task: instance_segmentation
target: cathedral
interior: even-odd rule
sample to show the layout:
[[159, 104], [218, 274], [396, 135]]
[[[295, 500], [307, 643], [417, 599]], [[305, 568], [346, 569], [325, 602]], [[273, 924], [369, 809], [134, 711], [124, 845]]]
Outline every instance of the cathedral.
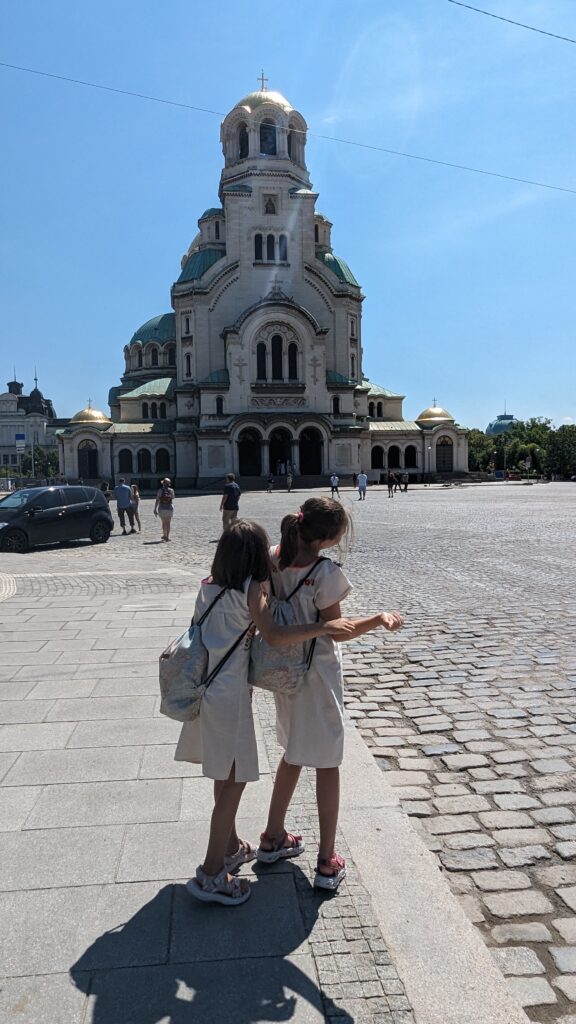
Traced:
[[220, 137], [224, 159], [219, 188], [220, 205], [204, 211], [171, 291], [172, 311], [153, 317], [136, 330], [124, 349], [125, 374], [109, 394], [110, 416], [88, 406], [57, 431], [62, 474], [70, 479], [115, 481], [120, 475], [138, 481], [142, 489], [156, 487], [159, 477], [170, 475], [178, 488], [219, 486], [226, 472], [234, 472], [244, 486], [253, 486], [291, 465], [297, 483], [314, 485], [333, 472], [345, 478], [364, 469], [371, 481], [380, 481], [389, 468], [419, 479], [428, 474], [467, 473], [467, 434], [447, 411], [434, 403], [414, 421], [403, 420], [403, 396], [369, 381], [362, 372], [362, 288], [347, 263], [333, 252], [330, 220], [316, 209], [317, 198], [306, 167], [306, 121], [280, 93], [266, 89], [263, 78], [260, 90], [243, 97], [223, 120]]

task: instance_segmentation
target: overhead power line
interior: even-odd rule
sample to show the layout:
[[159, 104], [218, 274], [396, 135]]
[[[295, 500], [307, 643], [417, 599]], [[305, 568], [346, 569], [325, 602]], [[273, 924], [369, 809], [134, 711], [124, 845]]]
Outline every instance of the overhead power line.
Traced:
[[459, 0], [448, 0], [450, 3], [501, 21], [553, 38], [571, 43], [576, 45], [576, 39], [544, 30], [537, 27], [520, 22], [470, 5]]
[[[467, 172], [528, 185], [549, 190], [572, 194], [576, 194], [576, 188], [548, 183], [529, 178], [516, 176], [441, 159], [348, 139], [322, 134], [314, 131], [291, 128], [290, 130], [322, 140], [359, 148]], [[227, 116], [223, 112], [169, 99], [83, 80], [0, 61], [1, 67], [85, 87], [127, 96], [151, 102], [177, 107], [220, 117]]]

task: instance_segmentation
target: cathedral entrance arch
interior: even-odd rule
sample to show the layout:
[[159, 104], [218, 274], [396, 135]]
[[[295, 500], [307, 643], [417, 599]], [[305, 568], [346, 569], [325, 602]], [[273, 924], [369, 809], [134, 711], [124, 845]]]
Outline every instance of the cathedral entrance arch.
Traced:
[[78, 474], [79, 478], [89, 480], [97, 479], [99, 477], [98, 454], [96, 443], [91, 440], [87, 439], [80, 442], [78, 446]]
[[299, 441], [300, 465], [300, 471], [301, 475], [317, 475], [321, 474], [323, 470], [322, 463], [322, 456], [323, 440], [320, 431], [313, 427], [309, 427], [302, 431]]
[[453, 443], [451, 438], [447, 436], [441, 436], [436, 445], [436, 471], [440, 473], [449, 473], [453, 472]]
[[247, 428], [240, 433], [238, 440], [238, 454], [239, 474], [242, 476], [260, 476], [262, 471], [261, 446], [261, 437], [255, 429]]
[[371, 455], [371, 469], [384, 469], [384, 451], [381, 445], [377, 445], [372, 448]]
[[269, 455], [270, 463], [270, 471], [274, 474], [280, 474], [280, 469], [283, 464], [285, 472], [287, 462], [291, 462], [291, 434], [286, 428], [275, 428], [270, 435]]

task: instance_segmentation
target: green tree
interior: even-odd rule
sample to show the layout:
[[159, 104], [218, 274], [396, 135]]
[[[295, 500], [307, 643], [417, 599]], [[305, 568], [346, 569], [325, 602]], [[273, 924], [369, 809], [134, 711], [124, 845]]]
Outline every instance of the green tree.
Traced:
[[576, 425], [564, 425], [551, 433], [546, 450], [546, 468], [548, 472], [567, 477], [576, 475]]
[[486, 471], [492, 461], [494, 448], [493, 439], [486, 436], [483, 431], [476, 429], [470, 429], [467, 436], [468, 442], [468, 463], [470, 471]]
[[[39, 446], [35, 446], [34, 451], [34, 477], [53, 477], [58, 475], [59, 471], [59, 462], [57, 450], [43, 448]], [[21, 472], [22, 476], [28, 477], [32, 476], [32, 457], [30, 451], [22, 456], [21, 465]]]

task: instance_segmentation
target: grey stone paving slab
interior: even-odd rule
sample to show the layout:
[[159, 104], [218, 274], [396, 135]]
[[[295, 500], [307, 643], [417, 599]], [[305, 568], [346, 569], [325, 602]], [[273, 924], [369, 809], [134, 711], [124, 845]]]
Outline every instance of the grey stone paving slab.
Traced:
[[12, 701], [5, 700], [0, 702], [0, 724], [38, 723], [46, 719], [49, 712], [54, 702], [49, 700], [47, 701], [25, 700], [21, 699]]
[[116, 747], [120, 746], [174, 743], [179, 739], [180, 723], [164, 718], [151, 718], [149, 719], [133, 719], [125, 721], [101, 721], [79, 723], [75, 728], [67, 744], [68, 748], [91, 747]]
[[38, 798], [42, 787], [26, 787], [22, 786], [15, 789], [0, 788], [0, 831], [15, 831], [21, 828]]
[[242, 930], [230, 926], [229, 908], [199, 903], [180, 886], [176, 888], [170, 954], [170, 963], [206, 961], [216, 959], [220, 961], [237, 960], [239, 952], [248, 957], [274, 957], [307, 950], [306, 931], [303, 924], [295, 882], [296, 876], [306, 884], [300, 869], [294, 864], [290, 873], [272, 873], [254, 883], [250, 899], [242, 907]]
[[52, 679], [43, 678], [40, 682], [31, 683], [32, 689], [29, 697], [36, 699], [65, 698], [85, 698], [90, 696], [96, 684], [93, 678], [80, 679], [73, 676], [69, 678], [63, 677]]
[[76, 974], [96, 969], [117, 968], [167, 962], [170, 920], [173, 891], [171, 886], [143, 883], [142, 884], [89, 886], [4, 894], [0, 899], [2, 918], [10, 938], [0, 961], [0, 975], [17, 976], [36, 974], [58, 974], [73, 969]]
[[173, 821], [179, 818], [182, 781], [177, 779], [149, 780], [111, 781], [46, 786], [26, 822], [25, 829], [47, 829], [86, 825], [101, 825], [153, 821]]
[[496, 963], [505, 975], [523, 976], [524, 975], [537, 975], [545, 973], [545, 968], [541, 961], [534, 951], [525, 946], [517, 946], [519, 947], [498, 948], [491, 951]]
[[60, 749], [65, 747], [75, 728], [73, 723], [41, 723], [37, 724], [0, 725], [0, 751], [10, 751]]
[[0, 781], [4, 778], [12, 766], [20, 756], [18, 752], [6, 752], [4, 753], [0, 753]]
[[543, 978], [531, 977], [510, 977], [507, 980], [510, 991], [514, 998], [523, 1006], [551, 1005], [557, 1002], [557, 997], [548, 982]]
[[541, 942], [551, 941], [552, 937], [550, 931], [543, 923], [537, 922], [527, 922], [525, 923], [514, 923], [503, 925], [498, 925], [491, 929], [492, 936], [496, 942], [520, 942], [524, 941]]
[[12, 681], [0, 680], [0, 701], [23, 700], [30, 694], [34, 686], [33, 682], [18, 681], [16, 680]]
[[549, 899], [542, 893], [535, 891], [518, 891], [510, 893], [496, 893], [483, 896], [484, 903], [495, 917], [502, 918], [513, 918], [523, 916], [532, 916], [548, 914], [552, 912], [554, 908]]
[[106, 678], [98, 680], [91, 695], [100, 698], [106, 697], [143, 696], [158, 696], [158, 674], [142, 674], [126, 676], [122, 673], [115, 674], [111, 671]]
[[[194, 1021], [198, 1024], [206, 1024], [217, 1019], [218, 1024], [247, 1024], [252, 1021], [290, 1020], [291, 1024], [324, 1024], [325, 1018], [313, 960], [310, 956], [302, 954], [283, 958], [239, 959], [226, 964], [226, 999], [222, 989], [222, 967], [219, 963], [183, 964], [97, 973], [93, 975], [86, 1024], [120, 1024], [168, 1021], [178, 1024]], [[337, 1004], [335, 1020], [350, 1021], [350, 1017], [340, 1015]], [[374, 1024], [396, 1024], [391, 1014], [389, 1020]]]
[[118, 720], [149, 718], [154, 714], [154, 698], [150, 696], [98, 697], [93, 696], [85, 699], [68, 699], [55, 701], [47, 716], [47, 721], [72, 721], [76, 722], [84, 720]]
[[[86, 995], [84, 990], [76, 986], [68, 973], [0, 979], [0, 1020], [23, 1024], [83, 1024], [86, 1005]], [[82, 984], [86, 985], [88, 976]]]
[[558, 918], [552, 921], [553, 926], [560, 934], [565, 941], [573, 945], [576, 945], [576, 917], [571, 917], [569, 918]]
[[576, 973], [576, 946], [550, 946], [549, 952], [553, 959], [557, 969], [563, 973]]
[[50, 888], [61, 886], [84, 886], [96, 883], [113, 881], [122, 846], [123, 828], [119, 826], [101, 827], [92, 828], [60, 829], [7, 832], [0, 834], [0, 887], [1, 891]]
[[559, 976], [553, 979], [554, 985], [572, 1002], [576, 1002], [576, 975], [566, 975], [564, 976]]
[[137, 779], [143, 748], [135, 747], [119, 748], [97, 748], [71, 749], [52, 751], [24, 751], [2, 781], [2, 786], [7, 787], [12, 786], [39, 785]]

